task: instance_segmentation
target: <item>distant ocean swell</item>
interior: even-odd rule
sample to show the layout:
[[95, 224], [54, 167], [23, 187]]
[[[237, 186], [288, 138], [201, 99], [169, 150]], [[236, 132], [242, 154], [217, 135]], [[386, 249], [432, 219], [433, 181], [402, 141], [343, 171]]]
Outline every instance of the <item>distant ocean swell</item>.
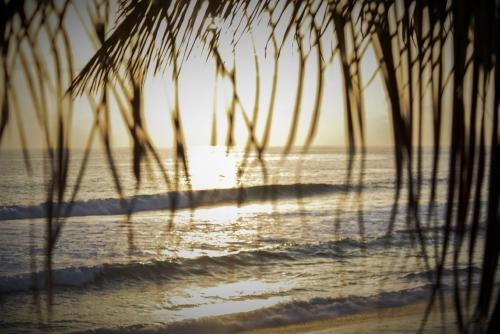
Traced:
[[[116, 283], [133, 280], [139, 280], [154, 281], [160, 279], [180, 279], [187, 276], [196, 275], [223, 275], [230, 268], [239, 268], [243, 269], [266, 264], [313, 260], [330, 259], [337, 261], [348, 261], [354, 257], [368, 256], [378, 249], [399, 247], [403, 248], [411, 245], [406, 233], [396, 233], [389, 238], [384, 236], [364, 241], [349, 238], [314, 244], [286, 244], [271, 248], [245, 251], [219, 256], [203, 256], [196, 258], [186, 258], [142, 263], [138, 262], [103, 264], [91, 266], [61, 268], [53, 270], [53, 282], [55, 286], [77, 288], [95, 284]], [[46, 273], [43, 271], [31, 274], [30, 273], [0, 277], [0, 293], [12, 293], [32, 290], [36, 288], [43, 290], [46, 286]], [[419, 280], [427, 276], [426, 273], [417, 273], [415, 277], [404, 277], [408, 279], [414, 278]]]
[[160, 334], [181, 333], [188, 333], [192, 334], [201, 333], [234, 333], [246, 330], [282, 326], [305, 321], [329, 319], [340, 316], [358, 313], [382, 307], [397, 307], [425, 300], [429, 294], [432, 285], [425, 285], [420, 287], [397, 291], [383, 292], [377, 295], [364, 297], [358, 296], [352, 296], [340, 298], [315, 298], [308, 300], [298, 300], [280, 303], [270, 307], [258, 309], [254, 311], [220, 316], [192, 319], [176, 322], [161, 326], [156, 326], [147, 325], [143, 326], [137, 325], [130, 327], [96, 329], [79, 333], [156, 333]]
[[[216, 205], [231, 203], [293, 198], [298, 196], [309, 197], [347, 190], [347, 186], [319, 183], [305, 184], [267, 185], [238, 188], [205, 190], [174, 192], [169, 192], [164, 194], [131, 196], [123, 201], [117, 198], [97, 199], [82, 201], [75, 201], [71, 207], [69, 203], [64, 203], [60, 209], [61, 216], [96, 216], [125, 214], [129, 209], [133, 212], [160, 210], [168, 210], [173, 208], [182, 209], [193, 207]], [[7, 220], [41, 218], [46, 217], [47, 207], [46, 203], [36, 205], [26, 206], [6, 206], [0, 207], [0, 220]]]

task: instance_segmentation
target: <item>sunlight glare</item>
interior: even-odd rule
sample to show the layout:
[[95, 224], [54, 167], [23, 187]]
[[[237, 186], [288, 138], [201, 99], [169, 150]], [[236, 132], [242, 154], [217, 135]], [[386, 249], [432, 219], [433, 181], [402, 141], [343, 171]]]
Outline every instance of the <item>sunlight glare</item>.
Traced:
[[234, 154], [230, 153], [226, 154], [226, 148], [222, 146], [201, 146], [199, 147], [195, 147], [190, 151], [189, 160], [190, 175], [192, 186], [194, 190], [205, 189], [213, 189], [232, 188], [236, 186], [236, 160]]

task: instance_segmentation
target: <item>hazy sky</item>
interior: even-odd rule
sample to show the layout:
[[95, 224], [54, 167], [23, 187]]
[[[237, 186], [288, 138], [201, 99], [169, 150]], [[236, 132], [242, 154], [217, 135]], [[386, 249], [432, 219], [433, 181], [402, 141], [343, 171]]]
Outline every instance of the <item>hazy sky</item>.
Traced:
[[[210, 141], [214, 91], [215, 63], [202, 49], [200, 44], [194, 50], [191, 56], [183, 66], [180, 78], [180, 107], [187, 145], [208, 145]], [[277, 95], [270, 142], [270, 146], [283, 146], [286, 142], [291, 123], [298, 75], [298, 55], [296, 43], [289, 37], [280, 56]], [[148, 130], [156, 145], [162, 147], [171, 146], [173, 142], [170, 113], [174, 94], [168, 67], [164, 74], [148, 76], [144, 86], [144, 112]], [[344, 145], [344, 106], [341, 75], [338, 56], [327, 66], [324, 75], [324, 88], [319, 126], [314, 143], [318, 145]], [[238, 91], [247, 114], [251, 116], [254, 107], [255, 81], [255, 66], [251, 35], [246, 33], [239, 42], [233, 56], [229, 30], [223, 41], [221, 51], [228, 64], [236, 60]], [[391, 133], [386, 98], [380, 79], [378, 77], [364, 90], [367, 130], [367, 144], [371, 146], [385, 146], [391, 143]], [[254, 28], [253, 35], [259, 59], [261, 82], [260, 112], [257, 133], [261, 139], [270, 98], [273, 68], [272, 48], [266, 51], [267, 32], [266, 17]], [[301, 114], [296, 144], [302, 145], [308, 132], [316, 91], [317, 74], [315, 50], [307, 58]], [[66, 21], [71, 40], [76, 72], [81, 69], [95, 51], [74, 10], [70, 8]], [[73, 147], [84, 147], [94, 117], [85, 97], [76, 100], [71, 142]], [[232, 91], [227, 79], [219, 79], [217, 90], [217, 110], [218, 144], [225, 144], [227, 118], [226, 114]], [[28, 133], [29, 147], [43, 147], [42, 136], [29, 98], [20, 98], [22, 118]], [[112, 108], [112, 126], [113, 146], [128, 146], [130, 140], [114, 102]], [[362, 60], [363, 81], [367, 81], [378, 64], [370, 48]], [[237, 111], [235, 133], [237, 145], [244, 145], [248, 135], [241, 113]], [[2, 146], [8, 148], [20, 147], [19, 140], [15, 126], [11, 123]], [[47, 41], [42, 32], [39, 40], [50, 70], [52, 60]], [[15, 77], [20, 97], [27, 93], [27, 88], [20, 69]], [[336, 44], [329, 29], [324, 36], [324, 54], [329, 54], [331, 45]]]

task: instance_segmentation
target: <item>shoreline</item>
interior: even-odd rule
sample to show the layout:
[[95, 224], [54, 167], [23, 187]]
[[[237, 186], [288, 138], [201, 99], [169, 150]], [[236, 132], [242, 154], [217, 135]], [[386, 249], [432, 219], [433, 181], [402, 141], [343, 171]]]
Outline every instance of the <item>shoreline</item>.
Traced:
[[[280, 333], [301, 334], [321, 334], [334, 333], [338, 334], [373, 333], [417, 333], [421, 325], [422, 320], [427, 304], [427, 299], [416, 303], [394, 307], [386, 307], [368, 311], [348, 315], [344, 315], [329, 319], [308, 321], [279, 327], [263, 328], [247, 331], [240, 332], [240, 334], [276, 334]], [[453, 306], [449, 298], [447, 298], [445, 309], [443, 315], [439, 309], [439, 305], [435, 304], [422, 333], [429, 334], [456, 333], [455, 316]], [[444, 327], [442, 320], [444, 314]]]

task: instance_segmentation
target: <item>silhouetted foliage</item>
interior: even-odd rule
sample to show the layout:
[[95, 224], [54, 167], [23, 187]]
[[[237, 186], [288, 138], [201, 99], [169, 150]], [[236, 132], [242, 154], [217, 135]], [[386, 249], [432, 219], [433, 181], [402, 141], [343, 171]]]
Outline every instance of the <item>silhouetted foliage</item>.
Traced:
[[[500, 250], [500, 147], [499, 122], [500, 100], [500, 40], [500, 2], [491, 0], [419, 1], [415, 0], [355, 1], [276, 0], [256, 1], [215, 0], [175, 1], [124, 0], [118, 3], [115, 23], [111, 23], [111, 1], [97, 0], [86, 3], [84, 14], [74, 0], [30, 2], [2, 0], [0, 6], [2, 92], [1, 96], [0, 143], [7, 128], [15, 117], [27, 168], [31, 168], [23, 123], [12, 76], [14, 68], [20, 68], [39, 125], [44, 135], [46, 154], [50, 162], [48, 170], [46, 269], [48, 273], [47, 287], [51, 296], [52, 254], [63, 229], [66, 215], [59, 209], [65, 200], [75, 201], [96, 134], [101, 138], [115, 182], [116, 191], [126, 206], [120, 178], [114, 163], [110, 133], [110, 99], [114, 98], [132, 140], [133, 174], [139, 189], [144, 165], [155, 163], [160, 167], [166, 189], [177, 191], [181, 171], [189, 184], [189, 169], [178, 98], [179, 84], [178, 79], [184, 64], [196, 45], [202, 45], [216, 63], [216, 80], [227, 80], [232, 88], [231, 102], [227, 114], [226, 144], [229, 150], [234, 143], [234, 119], [237, 112], [242, 114], [248, 134], [245, 155], [238, 172], [240, 177], [244, 174], [249, 152], [257, 152], [263, 175], [267, 175], [263, 154], [269, 145], [278, 81], [278, 60], [286, 40], [293, 40], [299, 53], [298, 81], [290, 130], [283, 154], [287, 154], [295, 143], [301, 109], [306, 59], [312, 54], [318, 58], [316, 96], [310, 123], [301, 125], [309, 128], [303, 151], [307, 152], [316, 134], [319, 116], [324, 92], [324, 72], [326, 64], [339, 61], [344, 93], [346, 139], [351, 165], [356, 153], [366, 154], [364, 90], [377, 75], [382, 81], [388, 101], [388, 113], [391, 120], [396, 167], [394, 209], [387, 233], [392, 230], [404, 183], [408, 192], [407, 200], [408, 224], [413, 228], [426, 265], [434, 269], [434, 288], [427, 312], [431, 310], [441, 291], [443, 269], [451, 251], [455, 273], [454, 298], [458, 327], [463, 332], [499, 333], [500, 299], [494, 288]], [[266, 50], [273, 58], [274, 70], [269, 105], [266, 111], [259, 110], [260, 89], [258, 56], [256, 56], [255, 108], [252, 115], [247, 114], [241, 102], [236, 83], [236, 66], [231, 67], [223, 61], [219, 51], [221, 30], [229, 26], [234, 29], [232, 44], [237, 45], [239, 36], [252, 33], [259, 20], [263, 20], [268, 32]], [[143, 83], [151, 67], [156, 72], [170, 69], [175, 91], [174, 105], [171, 112], [176, 164], [174, 171], [166, 171], [145, 127], [142, 108]], [[70, 141], [73, 111], [72, 96], [87, 94], [94, 118], [76, 183], [72, 189], [68, 188], [68, 165], [71, 159]], [[79, 73], [74, 73], [70, 37], [64, 21], [69, 6], [79, 13], [81, 24], [96, 47], [96, 53]], [[434, 261], [428, 256], [423, 227], [433, 225], [438, 171], [443, 169], [448, 173], [446, 214], [444, 219], [443, 238], [435, 244], [439, 254]], [[433, 152], [431, 192], [429, 198], [422, 197], [422, 149], [426, 116], [431, 119]], [[483, 224], [486, 236], [478, 298], [472, 301], [472, 259], [477, 247], [478, 231]], [[364, 84], [360, 65], [368, 49], [373, 49], [378, 61], [378, 68]], [[49, 68], [42, 59], [38, 37], [42, 30], [49, 36], [54, 67]], [[458, 259], [460, 254], [468, 254], [469, 269], [468, 282], [462, 287], [458, 279]], [[439, 166], [443, 135], [450, 138], [449, 166]], [[49, 127], [49, 86], [55, 98], [57, 128]], [[325, 51], [327, 29], [331, 31], [336, 43], [329, 54]], [[216, 143], [216, 105], [214, 101], [211, 145]], [[266, 119], [262, 138], [254, 131], [260, 116]], [[442, 129], [446, 117], [452, 118], [449, 134]], [[421, 218], [422, 203], [429, 204], [426, 221]], [[360, 197], [363, 179], [361, 174], [358, 181]], [[360, 234], [364, 230], [360, 206]], [[130, 229], [129, 243], [133, 248], [133, 233]], [[487, 215], [484, 224], [480, 219], [482, 211]], [[486, 191], [487, 197], [485, 206], [481, 195]], [[350, 173], [345, 184], [351, 185]], [[464, 301], [461, 291], [467, 291]], [[175, 210], [175, 196], [171, 208]]]

